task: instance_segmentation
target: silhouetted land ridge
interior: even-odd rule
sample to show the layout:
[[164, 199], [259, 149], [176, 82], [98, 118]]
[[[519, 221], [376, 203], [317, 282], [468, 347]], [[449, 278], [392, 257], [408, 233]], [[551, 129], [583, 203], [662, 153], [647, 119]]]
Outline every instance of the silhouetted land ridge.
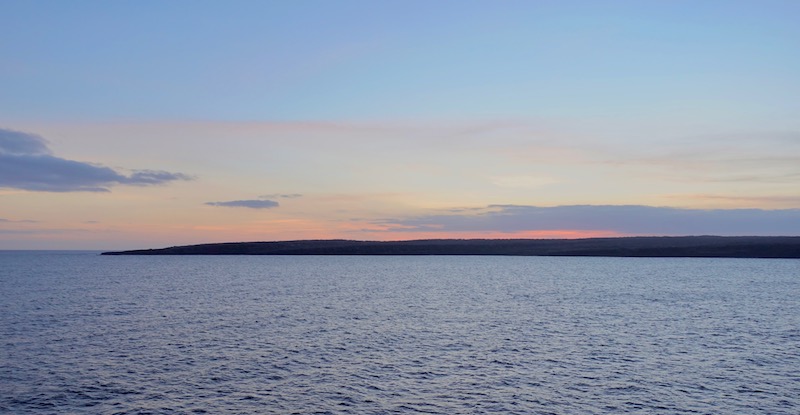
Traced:
[[685, 236], [681, 237], [636, 237], [569, 239], [446, 239], [395, 241], [307, 240], [270, 242], [215, 243], [154, 249], [106, 252], [102, 255], [496, 255], [519, 256], [596, 256], [619, 257], [718, 257], [741, 258], [800, 258], [800, 236], [788, 237], [731, 237], [709, 236]]

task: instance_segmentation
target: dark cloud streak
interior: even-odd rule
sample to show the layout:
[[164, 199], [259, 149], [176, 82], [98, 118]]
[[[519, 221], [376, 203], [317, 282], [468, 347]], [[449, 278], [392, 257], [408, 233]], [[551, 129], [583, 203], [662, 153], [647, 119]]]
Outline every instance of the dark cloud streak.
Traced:
[[25, 219], [26, 220], [13, 220], [5, 218], [0, 218], [0, 223], [38, 223], [38, 221]]
[[279, 203], [275, 201], [269, 200], [236, 200], [232, 201], [212, 202], [206, 202], [205, 205], [223, 207], [239, 207], [255, 209], [266, 209], [278, 207]]
[[126, 184], [142, 186], [162, 184], [166, 182], [178, 180], [192, 180], [192, 177], [181, 173], [174, 173], [156, 170], [135, 170], [129, 177], [125, 177], [119, 182]]

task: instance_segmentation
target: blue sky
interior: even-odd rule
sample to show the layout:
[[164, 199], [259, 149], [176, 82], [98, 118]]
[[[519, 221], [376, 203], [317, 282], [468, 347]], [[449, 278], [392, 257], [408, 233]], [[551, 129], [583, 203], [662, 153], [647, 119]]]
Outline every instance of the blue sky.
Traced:
[[[325, 237], [394, 239], [409, 235], [408, 225], [424, 221], [427, 230], [410, 236], [536, 236], [552, 230], [522, 216], [516, 227], [454, 226], [503, 205], [537, 208], [564, 206], [633, 206], [699, 210], [758, 209], [790, 223], [800, 205], [800, 24], [800, 3], [793, 1], [300, 1], [42, 2], [4, 1], [0, 45], [0, 127], [4, 132], [0, 173], [0, 247], [126, 247], [221, 240], [261, 240]], [[643, 234], [655, 231], [601, 223], [604, 215], [588, 215], [593, 224], [577, 219], [562, 235]], [[19, 153], [18, 141], [46, 147], [47, 152]], [[773, 227], [743, 226], [739, 233], [775, 233]], [[269, 194], [295, 194], [303, 197], [262, 199]], [[431, 228], [428, 219], [455, 216]]]
[[76, 2], [6, 2], [7, 18], [3, 28], [3, 90], [15, 98], [2, 100], [2, 113], [10, 119], [146, 119], [305, 120], [496, 117], [687, 117], [734, 122], [740, 117], [787, 118], [798, 110], [800, 57], [795, 52], [800, 38], [797, 22], [800, 6], [797, 2], [675, 1], [578, 2], [560, 1], [482, 2], [340, 2], [312, 1], [286, 2]]

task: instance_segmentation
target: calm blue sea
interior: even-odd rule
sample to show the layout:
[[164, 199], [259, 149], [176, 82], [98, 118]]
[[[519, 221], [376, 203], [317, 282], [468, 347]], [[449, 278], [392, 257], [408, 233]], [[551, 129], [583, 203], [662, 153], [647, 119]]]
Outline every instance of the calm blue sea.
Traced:
[[0, 252], [0, 412], [19, 414], [165, 414], [196, 413], [225, 414], [488, 414], [800, 414], [800, 260], [505, 257], [289, 257], [275, 256], [107, 257], [85, 252]]

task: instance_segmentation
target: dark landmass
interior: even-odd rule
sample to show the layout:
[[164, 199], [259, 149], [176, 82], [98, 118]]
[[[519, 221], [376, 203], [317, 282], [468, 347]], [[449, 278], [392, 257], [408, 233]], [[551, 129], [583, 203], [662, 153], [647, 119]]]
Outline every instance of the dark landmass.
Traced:
[[103, 255], [495, 255], [518, 256], [595, 256], [618, 257], [715, 257], [738, 258], [800, 258], [800, 237], [731, 237], [709, 236], [684, 236], [680, 237], [637, 237], [570, 239], [457, 239], [394, 241], [310, 240], [270, 242], [217, 243], [153, 249], [112, 252], [104, 252]]

